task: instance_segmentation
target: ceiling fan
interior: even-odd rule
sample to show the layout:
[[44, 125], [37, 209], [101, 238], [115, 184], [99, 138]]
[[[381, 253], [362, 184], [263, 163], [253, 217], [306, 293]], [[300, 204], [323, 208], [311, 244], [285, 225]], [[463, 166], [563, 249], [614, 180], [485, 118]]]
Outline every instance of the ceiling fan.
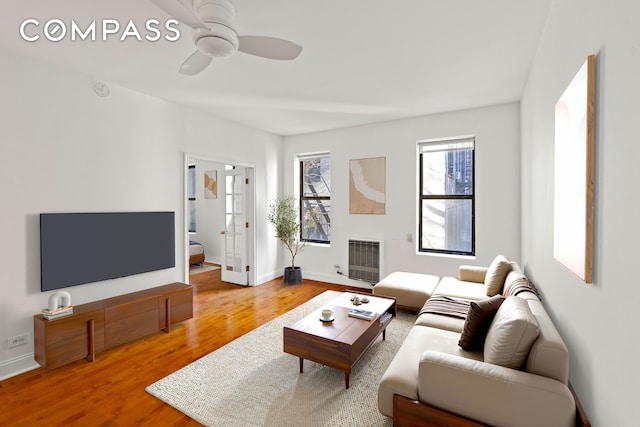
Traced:
[[202, 71], [211, 63], [212, 59], [229, 56], [237, 51], [269, 59], [284, 60], [291, 60], [297, 58], [303, 48], [299, 45], [287, 40], [272, 37], [260, 36], [246, 36], [238, 35], [234, 27], [236, 8], [230, 0], [150, 0], [157, 6], [179, 21], [193, 29], [193, 40], [198, 50], [191, 55], [179, 68], [180, 73], [186, 75], [194, 75]]

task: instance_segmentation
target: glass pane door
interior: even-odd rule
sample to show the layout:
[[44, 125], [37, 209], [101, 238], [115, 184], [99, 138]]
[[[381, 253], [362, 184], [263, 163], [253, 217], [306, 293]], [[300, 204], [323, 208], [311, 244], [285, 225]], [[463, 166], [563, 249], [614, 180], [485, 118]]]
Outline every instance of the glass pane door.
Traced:
[[246, 176], [243, 168], [236, 168], [236, 169], [224, 171], [225, 187], [225, 229], [223, 235], [222, 280], [228, 282], [244, 285], [248, 284], [248, 278], [246, 268], [247, 264], [246, 253], [247, 246], [245, 200]]

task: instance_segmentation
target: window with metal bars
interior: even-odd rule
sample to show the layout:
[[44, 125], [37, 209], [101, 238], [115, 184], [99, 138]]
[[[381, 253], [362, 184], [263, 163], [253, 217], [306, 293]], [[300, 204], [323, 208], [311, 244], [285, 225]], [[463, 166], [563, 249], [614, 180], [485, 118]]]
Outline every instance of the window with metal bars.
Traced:
[[457, 138], [423, 141], [418, 142], [419, 162], [419, 212], [418, 216], [419, 234], [419, 251], [463, 255], [475, 255], [475, 233], [474, 208], [475, 204], [474, 185], [474, 168], [475, 138], [470, 136]]
[[301, 240], [309, 242], [322, 243], [330, 243], [331, 225], [331, 157], [327, 154], [311, 156], [299, 156], [300, 168], [300, 224]]

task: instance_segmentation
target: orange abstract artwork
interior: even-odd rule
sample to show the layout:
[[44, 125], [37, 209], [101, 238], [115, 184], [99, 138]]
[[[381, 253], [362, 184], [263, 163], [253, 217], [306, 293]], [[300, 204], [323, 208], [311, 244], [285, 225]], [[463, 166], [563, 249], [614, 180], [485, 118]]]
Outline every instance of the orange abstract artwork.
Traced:
[[349, 168], [350, 192], [349, 204], [351, 214], [377, 214], [384, 215], [386, 204], [386, 157], [373, 158], [350, 160]]
[[204, 177], [204, 186], [205, 198], [217, 198], [217, 171], [215, 170], [205, 172]]

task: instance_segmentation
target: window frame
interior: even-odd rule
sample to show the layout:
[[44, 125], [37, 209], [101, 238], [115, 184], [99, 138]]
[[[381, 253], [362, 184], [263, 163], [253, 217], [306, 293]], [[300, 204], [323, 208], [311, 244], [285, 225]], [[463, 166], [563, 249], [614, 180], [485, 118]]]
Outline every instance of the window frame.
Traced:
[[[476, 146], [475, 141], [475, 136], [463, 136], [459, 137], [438, 139], [418, 141], [418, 230], [418, 253], [463, 256], [475, 256], [476, 249], [475, 214], [475, 183], [476, 185], [475, 172], [476, 168], [475, 155]], [[471, 194], [424, 194], [424, 154], [423, 147], [441, 144], [462, 144], [466, 142], [471, 142], [472, 177]], [[471, 200], [471, 251], [466, 251], [429, 248], [423, 246], [423, 200]], [[460, 151], [463, 149], [451, 149], [449, 150], [441, 150], [447, 152]]]
[[[330, 153], [317, 153], [319, 154], [307, 155], [301, 155], [297, 156], [299, 173], [299, 215], [300, 233], [299, 237], [301, 241], [309, 243], [330, 245], [331, 241], [330, 233], [326, 240], [316, 239], [307, 239], [303, 237], [303, 213], [304, 211], [303, 206], [306, 201], [321, 201], [325, 200], [331, 202], [331, 195], [330, 197], [331, 189], [329, 185], [329, 196], [305, 196], [304, 185], [304, 171], [303, 162], [316, 159], [327, 158], [331, 158]], [[331, 225], [331, 212], [329, 212], [327, 224]]]

